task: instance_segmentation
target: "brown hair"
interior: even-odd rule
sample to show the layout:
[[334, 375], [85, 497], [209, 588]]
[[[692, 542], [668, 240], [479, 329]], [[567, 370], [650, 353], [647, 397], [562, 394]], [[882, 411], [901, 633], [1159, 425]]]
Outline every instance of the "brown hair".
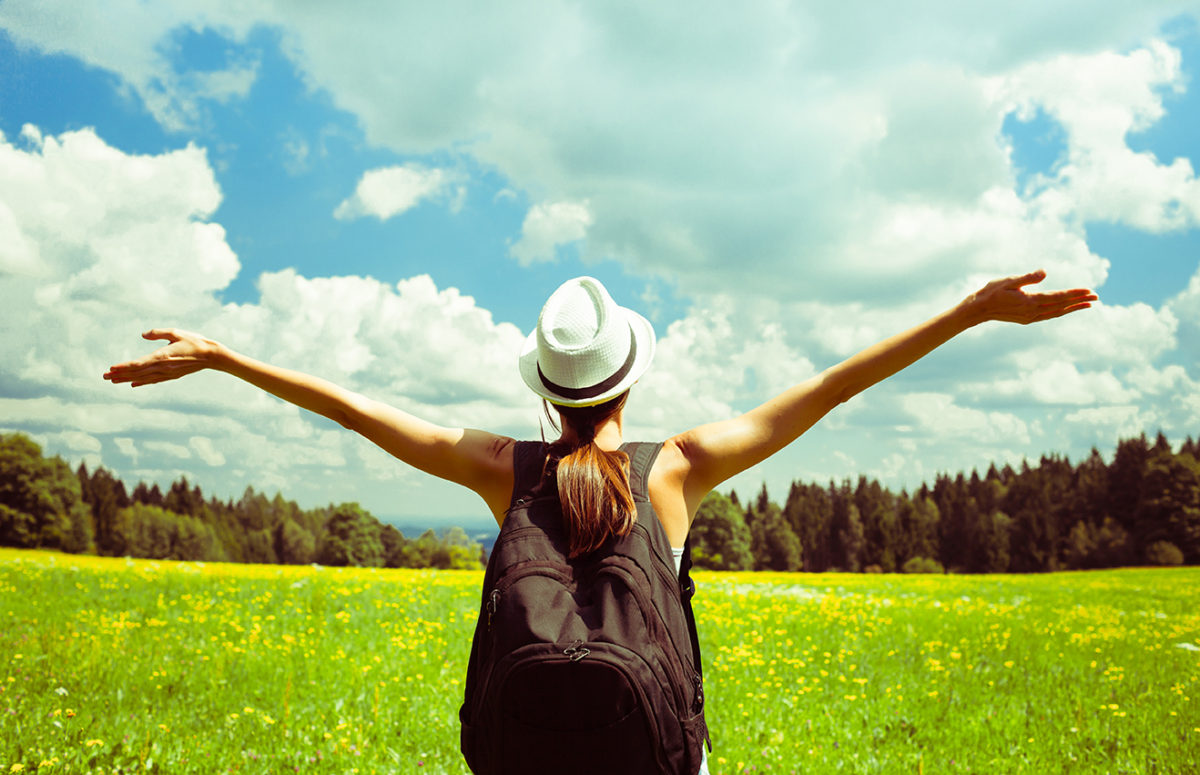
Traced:
[[[628, 396], [628, 391], [615, 398], [595, 406], [585, 407], [554, 406], [564, 425], [574, 431], [575, 441], [558, 441], [550, 446], [544, 476], [554, 472], [563, 516], [569, 539], [569, 557], [576, 557], [597, 549], [612, 535], [622, 536], [629, 533], [636, 519], [636, 512], [629, 481], [629, 456], [621, 450], [604, 451], [595, 442], [596, 428], [621, 411]], [[558, 426], [546, 403], [546, 416], [557, 430]]]

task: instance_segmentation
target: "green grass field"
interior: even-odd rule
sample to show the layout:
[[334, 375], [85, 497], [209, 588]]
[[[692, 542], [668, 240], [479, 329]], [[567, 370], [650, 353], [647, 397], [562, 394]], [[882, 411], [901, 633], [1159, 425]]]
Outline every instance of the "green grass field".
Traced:
[[[1200, 753], [1200, 568], [996, 577], [699, 573], [696, 604], [705, 658], [713, 773], [772, 772], [955, 773], [1195, 772]], [[460, 773], [457, 714], [482, 572], [384, 571], [154, 562], [0, 550], [0, 772], [333, 773]]]

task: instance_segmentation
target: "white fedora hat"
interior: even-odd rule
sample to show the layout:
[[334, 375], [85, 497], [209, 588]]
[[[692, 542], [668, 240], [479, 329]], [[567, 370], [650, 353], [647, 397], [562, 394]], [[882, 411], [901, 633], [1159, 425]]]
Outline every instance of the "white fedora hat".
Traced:
[[616, 304], [600, 282], [592, 277], [579, 277], [566, 282], [552, 294], [542, 309], [537, 326], [525, 341], [519, 360], [522, 378], [535, 393], [555, 404], [566, 406], [592, 406], [614, 398], [631, 387], [649, 366], [655, 351], [655, 336], [651, 324], [639, 314]]

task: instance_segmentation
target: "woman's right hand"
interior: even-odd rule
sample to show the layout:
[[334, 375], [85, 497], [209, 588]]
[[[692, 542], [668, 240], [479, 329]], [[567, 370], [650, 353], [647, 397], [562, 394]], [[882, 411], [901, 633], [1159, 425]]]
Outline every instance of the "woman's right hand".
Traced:
[[1027, 292], [1024, 287], [1040, 283], [1047, 275], [1042, 269], [1023, 275], [994, 280], [964, 301], [962, 306], [966, 311], [972, 324], [993, 320], [1026, 324], [1048, 320], [1091, 307], [1091, 303], [1098, 300], [1097, 295], [1089, 289], [1080, 288], [1038, 293]]
[[176, 379], [212, 366], [215, 355], [221, 350], [221, 345], [198, 334], [176, 329], [153, 329], [142, 334], [146, 340], [168, 340], [168, 344], [144, 357], [111, 366], [102, 377], [116, 384], [129, 383], [133, 387]]

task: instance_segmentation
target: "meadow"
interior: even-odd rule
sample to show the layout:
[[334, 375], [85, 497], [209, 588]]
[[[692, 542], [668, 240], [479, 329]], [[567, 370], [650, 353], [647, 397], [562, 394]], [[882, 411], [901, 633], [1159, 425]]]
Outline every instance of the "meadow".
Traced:
[[[998, 773], [1179, 773], [1195, 771], [1200, 752], [1200, 568], [1007, 576], [913, 576], [825, 574], [698, 573], [696, 607], [704, 650], [713, 772]], [[462, 773], [457, 718], [469, 645], [478, 607], [482, 572], [349, 569], [155, 562], [0, 549], [0, 772], [138, 773]]]

